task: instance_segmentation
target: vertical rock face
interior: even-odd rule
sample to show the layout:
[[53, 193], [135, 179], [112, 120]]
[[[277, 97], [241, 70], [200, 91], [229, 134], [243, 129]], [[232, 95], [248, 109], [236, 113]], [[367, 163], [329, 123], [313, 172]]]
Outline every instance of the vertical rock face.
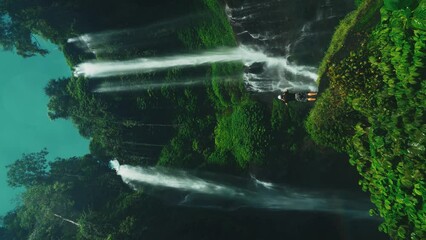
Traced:
[[234, 3], [226, 8], [227, 15], [237, 35], [237, 39], [243, 44], [250, 45], [257, 45], [274, 55], [279, 56], [290, 56], [297, 64], [318, 65], [328, 45], [335, 28], [341, 19], [350, 11], [354, 9], [354, 5], [352, 1], [342, 1], [330, 0], [312, 1], [308, 0], [298, 1], [268, 1], [260, 4], [256, 1], [250, 0], [240, 4]]
[[332, 0], [312, 1], [308, 0], [298, 1], [268, 1], [261, 3], [250, 0], [243, 3], [232, 2], [225, 7], [225, 11], [240, 44], [259, 48], [269, 56], [278, 58], [272, 63], [271, 61], [261, 66], [257, 64], [246, 69], [244, 78], [249, 89], [258, 92], [277, 92], [292, 89], [296, 91], [317, 91], [316, 74], [318, 66], [328, 47], [335, 28], [339, 22], [354, 6], [353, 1], [338, 1]]

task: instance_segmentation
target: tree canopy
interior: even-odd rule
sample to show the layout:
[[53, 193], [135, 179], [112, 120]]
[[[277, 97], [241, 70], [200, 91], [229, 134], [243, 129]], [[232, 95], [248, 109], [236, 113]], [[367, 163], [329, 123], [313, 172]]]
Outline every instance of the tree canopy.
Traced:
[[48, 153], [46, 149], [44, 149], [39, 152], [27, 154], [23, 154], [21, 158], [17, 160], [12, 164], [7, 166], [8, 170], [7, 174], [8, 178], [8, 184], [12, 187], [28, 187], [39, 184], [47, 179], [47, 168], [48, 166], [46, 157]]
[[0, 4], [0, 46], [5, 50], [10, 51], [15, 50], [17, 54], [23, 57], [30, 57], [34, 56], [38, 54], [43, 56], [48, 53], [48, 51], [40, 47], [34, 34], [28, 26], [26, 26], [24, 21], [12, 12], [11, 4], [13, 4], [13, 1], [2, 1]]
[[[63, 118], [73, 122], [82, 136], [90, 139], [90, 154], [47, 162], [47, 150], [26, 154], [8, 167], [8, 184], [13, 187], [25, 187], [21, 205], [4, 217], [4, 225], [0, 230], [0, 238], [8, 239], [171, 239], [177, 236], [187, 239], [244, 239], [307, 238], [341, 239], [335, 229], [340, 223], [336, 217], [319, 213], [305, 214], [242, 208], [234, 211], [227, 211], [234, 203], [225, 201], [223, 210], [217, 211], [208, 207], [195, 208], [175, 206], [190, 195], [145, 187], [139, 191], [132, 191], [107, 164], [113, 158], [118, 158], [122, 163], [143, 166], [162, 165], [171, 167], [213, 171], [238, 175], [250, 179], [251, 174], [280, 182], [287, 182], [299, 186], [352, 188], [360, 178], [347, 165], [348, 156], [317, 145], [308, 137], [304, 124], [308, 112], [313, 105], [292, 103], [286, 108], [279, 100], [256, 96], [246, 91], [242, 75], [245, 67], [240, 63], [222, 63], [184, 69], [169, 69], [157, 72], [95, 79], [74, 76], [50, 80], [44, 91], [49, 98], [48, 115], [52, 120]], [[102, 0], [85, 1], [81, 0], [2, 0], [0, 8], [2, 23], [0, 29], [0, 45], [6, 50], [13, 50], [25, 57], [47, 54], [46, 50], [40, 49], [34, 36], [40, 36], [58, 45], [63, 52], [71, 68], [82, 62], [93, 60], [157, 57], [167, 53], [193, 52], [222, 46], [235, 47], [238, 43], [221, 2], [214, 0], [130, 0], [124, 1]], [[385, 129], [369, 123], [371, 116], [366, 116], [356, 104], [367, 100], [382, 85], [374, 83], [374, 77], [361, 82], [344, 79], [354, 75], [373, 75], [396, 65], [394, 73], [410, 76], [405, 70], [415, 67], [399, 68], [397, 62], [402, 59], [415, 61], [414, 67], [420, 64], [416, 56], [404, 53], [404, 48], [423, 49], [420, 33], [409, 30], [417, 39], [402, 47], [390, 44], [395, 56], [386, 55], [382, 62], [367, 58], [365, 54], [377, 54], [377, 51], [356, 52], [338, 60], [331, 58], [330, 62], [340, 62], [323, 68], [329, 78], [341, 80], [340, 85], [325, 92], [311, 113], [306, 127], [314, 140], [345, 152], [351, 142], [357, 148], [351, 152], [352, 162], [372, 184], [361, 181], [364, 187], [376, 191], [375, 199], [383, 213], [389, 213], [391, 204], [379, 197], [379, 191], [387, 191], [382, 180], [371, 176], [364, 159], [368, 154], [388, 156], [382, 150], [391, 139], [383, 137]], [[149, 37], [123, 48], [120, 39], [113, 39], [101, 46], [102, 51], [93, 53], [66, 40], [90, 32], [107, 34], [114, 30], [147, 28], [152, 30], [157, 23], [196, 15], [201, 17], [173, 29], [161, 29], [168, 34], [166, 38]], [[404, 176], [400, 181], [416, 195], [395, 198], [395, 202], [408, 204], [419, 200], [423, 189], [409, 178], [410, 165], [405, 164], [396, 169]], [[358, 1], [361, 9], [341, 23], [346, 27], [355, 22], [363, 22], [362, 14], [374, 16], [382, 4], [379, 0], [374, 7], [367, 9], [372, 0]], [[95, 90], [103, 86], [132, 86], [154, 81], [163, 85], [159, 88], [149, 87], [143, 90], [100, 92]], [[419, 126], [421, 114], [412, 109], [408, 112], [398, 112], [400, 120], [389, 120], [387, 127], [406, 122], [413, 114], [419, 121], [406, 129], [408, 133]], [[407, 235], [412, 225], [396, 225], [390, 213], [386, 218], [393, 236]], [[171, 87], [167, 84], [187, 81], [193, 79], [207, 79], [196, 86]], [[423, 150], [419, 145], [406, 142], [411, 155], [418, 159]], [[375, 37], [386, 42], [399, 42], [401, 34], [397, 32], [388, 40], [383, 31]], [[387, 108], [395, 102], [390, 96], [385, 104], [377, 97], [371, 103], [376, 101]], [[397, 103], [417, 107], [410, 99], [403, 98]], [[413, 139], [421, 143], [423, 135], [413, 130]], [[363, 232], [353, 230], [354, 239], [363, 239]], [[401, 10], [393, 16], [397, 19], [409, 13]], [[383, 23], [391, 22], [398, 29], [404, 26], [384, 18]], [[343, 86], [351, 88], [354, 95], [346, 95]], [[131, 33], [125, 33], [124, 38], [138, 37]], [[401, 131], [390, 131], [396, 139]], [[389, 80], [389, 91], [393, 91], [393, 81]], [[419, 20], [422, 12], [417, 11], [415, 21]], [[417, 218], [411, 207], [410, 218]], [[299, 232], [303, 227], [313, 231]], [[402, 58], [392, 58], [401, 53]], [[341, 49], [333, 45], [331, 50]], [[366, 109], [375, 109], [371, 104]]]

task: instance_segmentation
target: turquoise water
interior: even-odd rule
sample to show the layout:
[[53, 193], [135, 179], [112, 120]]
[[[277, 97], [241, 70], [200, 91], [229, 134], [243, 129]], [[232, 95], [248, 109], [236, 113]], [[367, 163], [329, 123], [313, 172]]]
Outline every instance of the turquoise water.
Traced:
[[48, 157], [52, 160], [57, 157], [63, 157], [80, 156], [88, 153], [89, 141], [81, 137], [71, 121], [59, 120], [52, 121], [48, 118], [47, 111], [48, 98], [44, 93], [44, 87], [50, 79], [71, 76], [71, 71], [66, 62], [62, 52], [58, 50], [56, 46], [45, 41], [38, 39], [42, 46], [51, 52], [44, 57], [37, 56], [25, 59], [13, 53], [0, 51], [0, 69], [2, 73], [2, 79], [0, 79], [0, 194], [0, 216], [13, 209], [18, 202], [16, 196], [19, 190], [8, 187], [6, 181], [7, 170], [5, 166], [12, 163], [24, 153], [36, 152], [46, 147], [50, 153]]

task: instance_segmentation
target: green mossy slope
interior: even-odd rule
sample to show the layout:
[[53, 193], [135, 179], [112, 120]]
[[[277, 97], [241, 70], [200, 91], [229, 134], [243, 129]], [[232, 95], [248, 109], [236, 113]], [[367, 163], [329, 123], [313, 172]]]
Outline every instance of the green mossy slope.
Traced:
[[[322, 81], [326, 79], [330, 81], [329, 87], [321, 96], [306, 122], [306, 126], [313, 139], [350, 155], [350, 163], [355, 166], [363, 178], [359, 183], [365, 191], [370, 192], [372, 201], [377, 207], [370, 211], [372, 215], [380, 215], [384, 220], [380, 227], [381, 231], [387, 233], [394, 239], [426, 239], [426, 185], [425, 181], [426, 165], [426, 117], [426, 70], [425, 66], [426, 54], [426, 32], [424, 28], [426, 18], [422, 18], [426, 10], [425, 0], [411, 2], [384, 1], [384, 5], [380, 10], [380, 21], [374, 27], [368, 24], [358, 24], [366, 21], [373, 14], [365, 13], [355, 20], [353, 13], [347, 18], [356, 21], [348, 31], [348, 37], [356, 40], [347, 40], [343, 46], [341, 41], [333, 41], [328, 54], [321, 68], [320, 76]], [[363, 1], [356, 13], [366, 4], [377, 5], [381, 1]], [[348, 27], [346, 19], [337, 30]], [[335, 50], [340, 48], [340, 58], [332, 57], [337, 55]], [[337, 31], [336, 36], [343, 34]]]

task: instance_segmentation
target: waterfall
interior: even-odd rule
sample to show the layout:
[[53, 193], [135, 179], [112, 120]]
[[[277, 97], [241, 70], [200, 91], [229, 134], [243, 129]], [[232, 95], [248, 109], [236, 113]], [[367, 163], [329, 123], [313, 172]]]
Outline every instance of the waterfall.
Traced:
[[[348, 217], [369, 219], [368, 211], [371, 206], [367, 199], [359, 199], [352, 197], [346, 197], [342, 194], [336, 193], [331, 193], [311, 192], [293, 189], [287, 186], [265, 182], [258, 180], [253, 176], [247, 181], [226, 181], [224, 176], [210, 174], [210, 177], [204, 178], [198, 176], [187, 171], [154, 167], [137, 167], [126, 165], [120, 165], [117, 160], [111, 160], [110, 165], [122, 179], [123, 181], [137, 191], [144, 185], [175, 189], [186, 193], [186, 195], [178, 204], [186, 206], [193, 206], [202, 207], [204, 202], [208, 203], [208, 207], [215, 207], [220, 208], [221, 200], [233, 201], [234, 207], [264, 208], [262, 209], [324, 212], [344, 215]], [[247, 184], [249, 180], [253, 184]]]
[[[244, 78], [247, 86], [253, 91], [260, 92], [282, 90], [292, 87], [297, 87], [314, 91], [316, 90], [316, 68], [308, 66], [301, 66], [291, 63], [287, 58], [271, 57], [267, 56], [264, 52], [241, 45], [240, 47], [234, 48], [223, 48], [201, 52], [197, 54], [183, 54], [172, 56], [144, 58], [122, 61], [91, 61], [79, 64], [74, 68], [74, 76], [82, 76], [90, 78], [101, 77], [107, 77], [132, 74], [152, 72], [170, 68], [176, 68], [191, 67], [215, 63], [234, 62], [241, 62], [248, 67], [255, 63], [264, 63], [264, 70], [260, 73], [245, 73]], [[106, 89], [121, 91], [128, 88], [120, 86], [106, 88], [105, 86], [94, 91], [102, 92]], [[142, 89], [150, 87], [161, 87], [161, 83], [152, 83], [139, 86], [137, 88]], [[185, 82], [171, 84], [177, 86], [198, 84], [200, 81], [189, 81]]]
[[151, 72], [169, 68], [188, 67], [198, 66], [208, 64], [224, 62], [242, 62], [246, 64], [250, 64], [254, 62], [259, 62], [268, 61], [268, 57], [263, 52], [256, 51], [244, 46], [236, 48], [222, 48], [214, 50], [209, 50], [196, 54], [181, 54], [173, 56], [146, 58], [141, 58], [123, 61], [91, 61], [79, 64], [74, 68], [74, 76], [95, 77], [106, 77]]
[[79, 36], [67, 39], [67, 42], [95, 55], [106, 53], [120, 52], [124, 49], [131, 47], [146, 47], [155, 45], [160, 43], [167, 44], [167, 40], [180, 29], [191, 25], [191, 22], [199, 20], [204, 17], [200, 14], [195, 14], [160, 22], [159, 22], [138, 28], [122, 29], [118, 29], [92, 33], [83, 34]]

